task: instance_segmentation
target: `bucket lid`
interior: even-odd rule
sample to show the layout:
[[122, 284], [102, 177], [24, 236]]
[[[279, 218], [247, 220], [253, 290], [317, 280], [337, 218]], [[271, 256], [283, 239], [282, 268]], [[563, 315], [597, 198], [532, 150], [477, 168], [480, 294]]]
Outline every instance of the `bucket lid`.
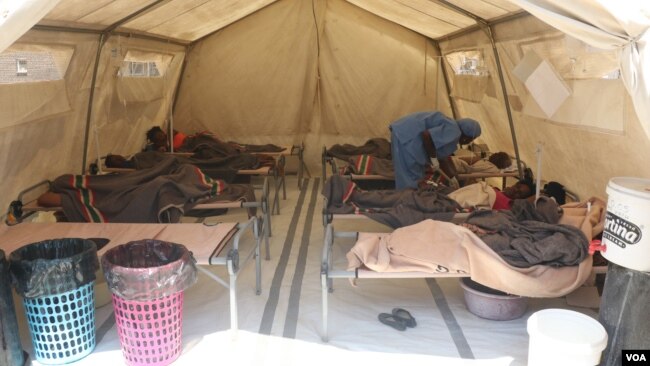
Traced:
[[645, 199], [650, 200], [650, 179], [637, 178], [633, 177], [615, 177], [611, 178], [608, 184], [607, 189], [608, 195], [612, 189], [617, 192]]
[[545, 309], [535, 313], [528, 319], [527, 328], [529, 335], [539, 337], [547, 344], [551, 344], [554, 349], [566, 351], [568, 353], [573, 353], [586, 354], [596, 352], [601, 352], [606, 346], [608, 337], [605, 329], [597, 320], [584, 314], [574, 311], [562, 309]]

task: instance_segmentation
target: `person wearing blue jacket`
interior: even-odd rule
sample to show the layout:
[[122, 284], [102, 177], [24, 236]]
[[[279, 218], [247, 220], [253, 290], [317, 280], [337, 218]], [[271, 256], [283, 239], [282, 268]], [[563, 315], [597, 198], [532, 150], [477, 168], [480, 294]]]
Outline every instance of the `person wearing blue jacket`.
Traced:
[[417, 188], [420, 180], [424, 178], [426, 166], [431, 165], [435, 168], [439, 167], [451, 180], [452, 186], [458, 186], [455, 169], [448, 157], [455, 152], [459, 144], [468, 144], [481, 134], [481, 128], [479, 123], [473, 119], [465, 118], [455, 121], [437, 110], [428, 112], [417, 112], [403, 117], [390, 124], [392, 157], [395, 171], [396, 189]]

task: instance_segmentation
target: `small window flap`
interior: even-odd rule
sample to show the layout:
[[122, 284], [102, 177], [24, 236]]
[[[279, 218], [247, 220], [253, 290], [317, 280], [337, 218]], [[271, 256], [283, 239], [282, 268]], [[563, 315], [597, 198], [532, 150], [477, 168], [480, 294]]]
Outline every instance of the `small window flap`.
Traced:
[[133, 50], [128, 50], [124, 58], [124, 62], [120, 70], [120, 75], [126, 77], [160, 77], [164, 76], [170, 63], [173, 58], [173, 55], [153, 52], [149, 52]]

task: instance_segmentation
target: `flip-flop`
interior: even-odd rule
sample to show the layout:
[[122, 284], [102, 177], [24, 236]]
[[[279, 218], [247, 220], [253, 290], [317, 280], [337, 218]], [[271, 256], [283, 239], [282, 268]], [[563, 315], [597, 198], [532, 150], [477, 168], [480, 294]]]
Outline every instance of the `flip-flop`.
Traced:
[[412, 328], [416, 326], [417, 324], [415, 319], [410, 313], [410, 312], [404, 309], [400, 308], [394, 308], [392, 311], [392, 315], [396, 318], [397, 318], [403, 321], [406, 326]]
[[380, 313], [378, 316], [379, 321], [384, 324], [389, 326], [397, 330], [402, 331], [406, 330], [407, 326], [403, 319], [396, 317], [392, 314], [384, 313]]

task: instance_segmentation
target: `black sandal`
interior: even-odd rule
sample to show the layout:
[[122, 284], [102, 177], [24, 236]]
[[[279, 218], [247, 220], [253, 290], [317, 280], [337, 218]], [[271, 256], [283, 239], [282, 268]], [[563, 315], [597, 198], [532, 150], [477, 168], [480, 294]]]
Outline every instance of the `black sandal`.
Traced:
[[392, 315], [396, 318], [397, 318], [403, 321], [407, 327], [414, 328], [417, 324], [415, 319], [410, 313], [410, 312], [404, 309], [400, 308], [394, 308], [392, 311]]
[[397, 317], [392, 314], [384, 313], [380, 313], [378, 316], [379, 321], [384, 324], [389, 326], [397, 330], [402, 331], [406, 330], [407, 326], [406, 322], [401, 318]]

